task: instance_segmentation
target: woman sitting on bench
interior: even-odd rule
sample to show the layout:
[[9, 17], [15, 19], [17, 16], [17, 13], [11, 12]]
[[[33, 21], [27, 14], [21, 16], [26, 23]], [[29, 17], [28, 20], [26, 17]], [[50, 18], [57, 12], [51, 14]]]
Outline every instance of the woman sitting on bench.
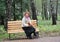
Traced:
[[32, 34], [31, 36], [32, 32], [36, 38], [35, 28], [32, 26], [30, 17], [29, 13], [30, 14], [29, 12], [25, 12], [24, 16], [22, 20], [22, 27], [25, 32], [28, 39], [32, 39]]

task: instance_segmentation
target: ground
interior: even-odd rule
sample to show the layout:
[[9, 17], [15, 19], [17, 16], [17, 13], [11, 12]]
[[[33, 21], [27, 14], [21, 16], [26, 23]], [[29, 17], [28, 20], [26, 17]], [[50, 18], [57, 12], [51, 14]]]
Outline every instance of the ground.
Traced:
[[60, 37], [59, 36], [57, 37], [44, 37], [36, 39], [24, 39], [12, 40], [5, 40], [1, 42], [60, 42]]

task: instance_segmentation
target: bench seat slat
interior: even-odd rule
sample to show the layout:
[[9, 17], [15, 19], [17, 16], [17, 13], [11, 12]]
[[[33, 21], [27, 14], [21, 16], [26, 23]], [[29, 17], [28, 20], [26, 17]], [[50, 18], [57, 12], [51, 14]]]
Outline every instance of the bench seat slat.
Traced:
[[[8, 33], [16, 33], [25, 32], [22, 30], [18, 31], [20, 30], [8, 30]], [[36, 29], [37, 32], [40, 32], [38, 31], [40, 30]]]
[[8, 26], [8, 28], [20, 28], [22, 26]]

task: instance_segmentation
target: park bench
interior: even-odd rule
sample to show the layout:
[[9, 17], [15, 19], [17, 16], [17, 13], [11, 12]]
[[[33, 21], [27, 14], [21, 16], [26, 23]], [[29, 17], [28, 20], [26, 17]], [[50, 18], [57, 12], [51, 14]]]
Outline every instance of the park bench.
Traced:
[[[10, 34], [16, 33], [20, 33], [25, 31], [22, 29], [22, 21], [20, 20], [18, 21], [8, 21], [8, 25], [7, 23], [8, 27], [8, 29], [7, 29], [9, 36], [9, 40], [10, 38]], [[31, 20], [33, 27], [35, 27], [37, 35], [39, 36], [39, 29], [37, 27], [37, 21], [35, 20]]]

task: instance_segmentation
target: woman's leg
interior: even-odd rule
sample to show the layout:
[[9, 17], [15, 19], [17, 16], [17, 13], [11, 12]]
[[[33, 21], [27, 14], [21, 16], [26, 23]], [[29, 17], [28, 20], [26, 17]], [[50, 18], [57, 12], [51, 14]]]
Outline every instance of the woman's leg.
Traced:
[[24, 30], [27, 37], [27, 38], [31, 39], [32, 38], [31, 35], [29, 28], [30, 27], [23, 27], [23, 31]]
[[36, 36], [36, 32], [34, 31], [36, 31], [34, 27], [32, 26], [30, 27], [31, 31], [31, 35], [33, 32], [35, 37]]

